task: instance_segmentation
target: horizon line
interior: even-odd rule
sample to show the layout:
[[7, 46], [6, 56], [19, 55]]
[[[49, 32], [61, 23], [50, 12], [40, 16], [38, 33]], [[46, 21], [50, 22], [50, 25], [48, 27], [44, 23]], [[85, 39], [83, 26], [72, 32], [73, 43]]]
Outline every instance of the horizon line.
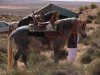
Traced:
[[71, 2], [100, 2], [100, 1], [93, 1], [83, 0], [85, 1], [79, 0], [81, 1], [77, 0], [43, 0], [46, 1], [59, 1], [57, 2], [63, 1], [68, 2], [66, 1]]

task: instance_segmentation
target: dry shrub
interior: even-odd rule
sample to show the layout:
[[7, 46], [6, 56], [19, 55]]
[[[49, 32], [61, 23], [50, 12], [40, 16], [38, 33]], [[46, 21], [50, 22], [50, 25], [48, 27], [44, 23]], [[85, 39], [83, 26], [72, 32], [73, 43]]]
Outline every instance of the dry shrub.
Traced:
[[87, 19], [87, 23], [92, 23], [92, 22], [96, 17], [97, 16], [88, 15]]
[[79, 9], [80, 11], [84, 11], [84, 7], [82, 5]]
[[[88, 37], [81, 41], [86, 45], [90, 45], [95, 47], [99, 49], [100, 47], [100, 27], [99, 25], [95, 31], [94, 29], [94, 32], [90, 35], [86, 36]], [[93, 30], [93, 28], [88, 28], [88, 30], [92, 30], [91, 29]]]
[[92, 46], [97, 46], [95, 47], [100, 48], [100, 28], [99, 30], [100, 26], [93, 32], [92, 37]]
[[67, 63], [65, 65], [50, 63], [52, 62], [45, 62], [40, 64], [39, 63], [36, 67], [35, 65], [34, 74], [35, 75], [81, 75], [79, 74], [84, 75], [80, 73], [82, 72], [80, 71], [79, 70], [75, 65]]
[[3, 21], [4, 20], [8, 22], [11, 22], [21, 20], [19, 19], [23, 17], [20, 16], [12, 15], [0, 15], [0, 20]]
[[100, 58], [98, 58], [96, 59], [90, 63], [87, 67], [87, 74], [85, 75], [100, 75]]
[[100, 57], [100, 50], [96, 49], [96, 47], [92, 47], [92, 45], [89, 49], [82, 54], [79, 61], [81, 62], [79, 63], [85, 64], [89, 64], [90, 63], [95, 59]]
[[[7, 65], [7, 53], [1, 52], [0, 53], [0, 75], [3, 75], [1, 73], [6, 71]], [[2, 71], [1, 72], [1, 70], [2, 70]]]
[[95, 22], [96, 24], [100, 24], [100, 10], [99, 12], [98, 10], [97, 15]]
[[6, 69], [5, 68], [7, 60], [7, 35], [5, 34], [0, 34], [0, 68]]
[[7, 54], [5, 53], [0, 52], [0, 63], [4, 63], [3, 64], [7, 62]]
[[2, 50], [6, 51], [7, 49], [7, 42], [8, 38], [7, 40], [8, 35], [6, 34], [0, 34], [0, 51], [4, 51]]
[[16, 69], [16, 70], [11, 71], [13, 72], [7, 72], [1, 74], [3, 75], [34, 75], [33, 71], [28, 69], [20, 70]]
[[92, 39], [91, 35], [89, 35], [85, 38], [80, 40], [80, 42], [84, 43], [84, 45], [91, 45], [92, 43]]
[[97, 5], [95, 3], [91, 3], [90, 6], [91, 9], [97, 8]]
[[85, 11], [86, 10], [90, 8], [88, 6], [84, 6]]
[[29, 64], [30, 67], [35, 66], [35, 65], [40, 63], [41, 62], [47, 61], [49, 59], [44, 55], [42, 55], [38, 52], [33, 51], [29, 50], [31, 51], [29, 57], [29, 62], [28, 60]]
[[91, 55], [87, 54], [89, 53], [84, 52], [81, 56], [79, 60], [81, 62], [79, 63], [85, 64], [89, 64], [92, 60]]
[[[54, 54], [52, 54], [52, 56], [48, 58], [47, 56], [37, 52], [31, 51], [29, 57], [29, 65], [32, 66], [33, 66], [42, 62], [47, 62], [45, 61], [53, 60], [54, 62]], [[64, 50], [62, 50], [59, 55], [58, 58], [60, 60], [64, 60], [67, 56], [68, 54], [69, 53]]]
[[5, 72], [7, 73], [3, 75], [84, 75], [83, 70], [80, 70], [77, 66], [72, 64], [73, 63], [68, 63], [61, 65], [63, 64], [58, 64], [54, 63], [47, 61], [49, 62], [41, 62], [41, 63], [36, 65], [33, 67], [31, 67], [22, 71], [18, 70], [14, 70], [13, 72], [9, 73]]

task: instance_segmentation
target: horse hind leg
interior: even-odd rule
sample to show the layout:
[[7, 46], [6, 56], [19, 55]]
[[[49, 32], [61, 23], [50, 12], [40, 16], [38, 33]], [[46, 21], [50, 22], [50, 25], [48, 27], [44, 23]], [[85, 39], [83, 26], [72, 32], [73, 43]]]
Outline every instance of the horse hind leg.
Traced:
[[22, 54], [22, 50], [18, 49], [18, 50], [15, 56], [14, 57], [14, 61], [13, 68], [16, 69], [17, 67], [17, 63], [19, 58]]
[[25, 66], [28, 67], [27, 63], [28, 55], [27, 50], [23, 50], [22, 56], [22, 60]]

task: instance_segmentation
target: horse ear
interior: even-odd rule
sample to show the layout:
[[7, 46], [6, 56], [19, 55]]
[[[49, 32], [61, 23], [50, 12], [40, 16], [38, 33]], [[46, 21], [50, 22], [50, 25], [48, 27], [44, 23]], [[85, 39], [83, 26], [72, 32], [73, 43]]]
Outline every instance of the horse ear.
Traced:
[[32, 16], [36, 15], [35, 14], [33, 10], [32, 12]]

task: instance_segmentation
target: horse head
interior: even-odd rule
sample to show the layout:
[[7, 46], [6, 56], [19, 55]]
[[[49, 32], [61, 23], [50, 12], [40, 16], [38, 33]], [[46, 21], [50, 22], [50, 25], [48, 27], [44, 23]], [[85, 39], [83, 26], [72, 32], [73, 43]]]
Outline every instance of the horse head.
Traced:
[[68, 18], [64, 19], [58, 20], [54, 23], [57, 25], [56, 29], [57, 31], [64, 39], [69, 38], [70, 34], [74, 33], [72, 32], [74, 31], [78, 33], [84, 38], [86, 37], [86, 31], [85, 26], [86, 28], [86, 22], [79, 20], [81, 19], [73, 18]]
[[83, 21], [79, 19], [76, 20], [76, 26], [77, 24], [76, 28], [78, 31], [78, 32], [81, 36], [83, 38], [87, 37], [86, 30], [86, 21]]

